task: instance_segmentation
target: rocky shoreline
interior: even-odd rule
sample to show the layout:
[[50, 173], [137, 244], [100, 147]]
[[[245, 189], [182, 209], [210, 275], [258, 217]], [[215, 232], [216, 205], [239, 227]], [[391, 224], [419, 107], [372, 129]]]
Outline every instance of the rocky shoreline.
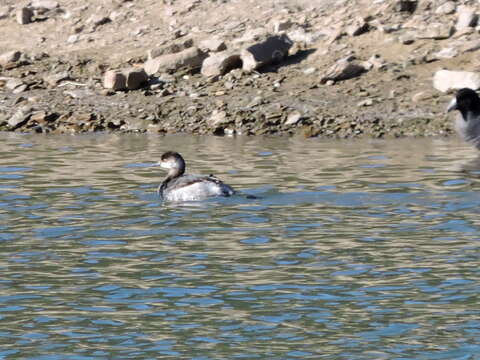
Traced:
[[453, 90], [465, 86], [480, 89], [478, 53], [480, 46], [478, 19], [480, 4], [463, 1], [417, 1], [409, 0], [381, 1], [325, 1], [322, 6], [311, 7], [308, 1], [276, 2], [189, 0], [159, 2], [118, 0], [95, 2], [36, 0], [20, 5], [16, 1], [9, 0], [0, 9], [0, 33], [12, 35], [0, 40], [0, 130], [43, 133], [77, 133], [99, 131], [246, 135], [296, 134], [301, 136], [360, 137], [444, 136], [453, 133], [453, 123], [444, 111]]

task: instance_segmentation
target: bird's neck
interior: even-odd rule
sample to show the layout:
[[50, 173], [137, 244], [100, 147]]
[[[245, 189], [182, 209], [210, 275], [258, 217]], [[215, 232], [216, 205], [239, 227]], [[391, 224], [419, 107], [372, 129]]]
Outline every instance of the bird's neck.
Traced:
[[480, 108], [477, 109], [475, 108], [471, 109], [468, 110], [464, 109], [463, 109], [460, 111], [463, 119], [467, 122], [474, 121], [478, 121], [480, 112]]

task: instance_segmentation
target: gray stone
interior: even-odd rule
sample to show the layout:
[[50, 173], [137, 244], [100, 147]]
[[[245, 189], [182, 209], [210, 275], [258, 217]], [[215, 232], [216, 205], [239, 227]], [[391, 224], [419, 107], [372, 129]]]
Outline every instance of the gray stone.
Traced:
[[229, 52], [229, 51], [222, 52], [213, 54], [204, 60], [202, 65], [201, 70], [202, 75], [209, 77], [214, 77], [226, 74], [226, 73], [235, 68], [239, 68], [242, 66], [242, 62], [238, 53]]
[[289, 49], [293, 46], [293, 42], [284, 34], [277, 36], [269, 36], [263, 41], [248, 47], [241, 51], [241, 57], [243, 70], [250, 72], [270, 63], [277, 62], [285, 58], [288, 54]]
[[470, 88], [476, 90], [480, 88], [480, 73], [469, 72], [465, 71], [459, 71], [439, 70], [434, 74], [433, 79], [433, 84], [434, 88], [440, 91], [445, 92], [455, 89], [466, 88]]
[[358, 36], [369, 31], [369, 24], [365, 21], [363, 19], [359, 18], [360, 19], [355, 20], [353, 24], [349, 25], [346, 29], [347, 34], [351, 36]]
[[411, 32], [407, 32], [409, 33], [402, 34], [402, 35], [398, 37], [398, 41], [403, 44], [405, 45], [409, 45], [415, 42], [415, 35]]
[[446, 14], [444, 15], [452, 14], [454, 13], [456, 9], [456, 5], [455, 2], [451, 1], [448, 1], [438, 7], [437, 8], [435, 11], [436, 14], [441, 14], [439, 15]]
[[11, 129], [14, 130], [19, 127], [20, 127], [25, 124], [28, 120], [32, 113], [32, 109], [29, 105], [24, 105], [17, 110], [8, 121], [8, 124]]
[[417, 38], [422, 39], [433, 39], [437, 40], [446, 39], [450, 37], [453, 33], [453, 28], [450, 24], [437, 23], [433, 23], [428, 25], [428, 26], [424, 28], [417, 34]]
[[0, 55], [0, 65], [4, 65], [18, 61], [21, 57], [22, 53], [19, 51], [10, 51]]
[[29, 85], [25, 84], [22, 83], [21, 85], [16, 87], [16, 88], [13, 89], [12, 93], [14, 94], [18, 94], [23, 92], [27, 90], [28, 86]]
[[95, 29], [100, 26], [108, 23], [111, 22], [111, 19], [107, 16], [99, 14], [95, 14], [85, 21], [89, 24], [92, 24], [94, 29]]
[[116, 70], [110, 70], [105, 72], [103, 79], [103, 86], [107, 89], [111, 89], [115, 91], [122, 90], [126, 88], [126, 78], [124, 74], [120, 71]]
[[140, 88], [145, 85], [148, 81], [148, 76], [144, 69], [142, 68], [131, 68], [133, 69], [128, 69], [123, 71], [124, 76], [125, 74], [126, 82], [126, 88], [130, 90], [135, 90]]
[[202, 51], [207, 52], [217, 52], [222, 51], [227, 49], [226, 45], [224, 41], [218, 38], [212, 38], [210, 39], [206, 39], [202, 41], [199, 43], [199, 47]]
[[379, 29], [379, 30], [385, 33], [392, 33], [397, 31], [401, 29], [401, 25], [399, 24], [381, 24], [376, 27]]
[[457, 21], [455, 27], [458, 31], [471, 27], [475, 27], [478, 20], [478, 16], [473, 8], [466, 6], [459, 6], [457, 9]]
[[184, 50], [178, 53], [163, 55], [146, 61], [144, 65], [145, 72], [149, 75], [152, 75], [158, 72], [171, 70], [175, 71], [183, 67], [193, 68], [192, 69], [200, 68], [204, 59], [206, 58], [206, 54], [204, 53], [196, 47], [192, 47]]
[[24, 25], [24, 24], [28, 24], [32, 22], [33, 12], [30, 8], [26, 7], [23, 7], [18, 10], [16, 14], [16, 19], [18, 23]]
[[290, 126], [298, 123], [302, 118], [302, 114], [298, 111], [295, 110], [288, 115], [284, 125]]
[[70, 79], [70, 76], [67, 70], [62, 72], [55, 73], [51, 74], [47, 74], [47, 75], [44, 79], [50, 87], [54, 87], [58, 84], [64, 80]]
[[366, 71], [365, 67], [355, 62], [348, 58], [344, 58], [346, 59], [341, 59], [334, 64], [331, 68], [327, 70], [325, 74], [321, 77], [320, 81], [323, 85], [329, 81], [340, 81], [345, 80], [356, 77]]
[[178, 40], [167, 45], [162, 46], [158, 47], [152, 49], [147, 52], [148, 59], [152, 59], [163, 55], [170, 54], [178, 53], [186, 49], [193, 47], [194, 43], [193, 38], [187, 38]]

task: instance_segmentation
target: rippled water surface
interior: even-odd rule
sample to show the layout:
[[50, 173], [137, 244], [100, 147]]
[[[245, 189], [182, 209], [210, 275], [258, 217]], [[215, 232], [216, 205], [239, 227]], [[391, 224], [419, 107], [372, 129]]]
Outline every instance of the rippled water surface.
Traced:
[[[479, 255], [480, 163], [474, 150], [454, 140], [327, 141], [290, 138], [228, 138], [142, 135], [36, 136], [0, 134], [0, 271], [0, 359], [296, 359], [480, 359], [480, 266]], [[192, 173], [215, 174], [245, 194], [259, 197], [251, 200], [242, 195], [190, 204], [161, 204], [154, 193], [164, 174], [160, 168], [151, 166], [165, 150], [181, 151]]]

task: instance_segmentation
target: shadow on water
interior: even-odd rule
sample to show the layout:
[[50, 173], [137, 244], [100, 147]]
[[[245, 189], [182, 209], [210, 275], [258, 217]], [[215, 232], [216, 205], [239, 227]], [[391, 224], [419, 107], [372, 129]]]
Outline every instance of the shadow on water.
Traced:
[[[474, 359], [479, 352], [479, 217], [480, 197], [472, 170], [461, 172], [466, 160], [475, 158], [476, 152], [454, 141], [438, 140], [359, 141], [337, 142], [291, 138], [231, 138], [130, 135], [94, 135], [73, 137], [0, 134], [3, 159], [0, 168], [0, 267], [2, 271], [0, 305], [0, 357], [32, 359], [188, 358], [203, 359], [320, 359]], [[165, 173], [152, 165], [166, 149], [180, 151], [187, 161], [188, 172], [216, 175], [242, 193], [257, 196], [251, 200], [242, 195], [194, 203], [162, 204], [155, 192]]]

